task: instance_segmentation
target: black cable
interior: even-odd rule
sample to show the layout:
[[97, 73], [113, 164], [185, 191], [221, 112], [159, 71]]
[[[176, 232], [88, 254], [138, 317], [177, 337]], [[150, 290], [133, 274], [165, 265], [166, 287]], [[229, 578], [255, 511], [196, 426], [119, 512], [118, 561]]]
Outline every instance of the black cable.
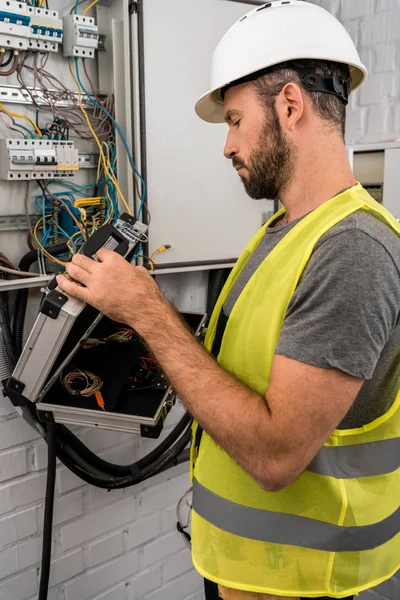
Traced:
[[53, 522], [54, 502], [54, 498], [56, 471], [56, 428], [54, 423], [48, 423], [46, 439], [48, 448], [48, 458], [47, 475], [44, 518], [43, 535], [42, 554], [40, 584], [39, 589], [38, 600], [47, 600], [51, 560], [52, 532]]
[[13, 50], [9, 50], [9, 55], [8, 59], [0, 64], [0, 68], [3, 68], [8, 66], [13, 60], [14, 56], [14, 52]]
[[7, 297], [4, 296], [4, 293], [0, 293], [0, 327], [2, 334], [3, 338], [3, 342], [5, 354], [8, 364], [11, 370], [13, 370], [17, 362], [17, 352], [12, 333], [11, 328], [8, 311], [7, 301]]

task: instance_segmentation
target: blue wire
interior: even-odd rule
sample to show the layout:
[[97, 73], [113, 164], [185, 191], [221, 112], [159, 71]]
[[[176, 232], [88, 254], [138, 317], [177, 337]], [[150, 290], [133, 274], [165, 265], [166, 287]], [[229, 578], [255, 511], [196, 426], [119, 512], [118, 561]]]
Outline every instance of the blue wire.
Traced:
[[102, 105], [98, 104], [85, 88], [82, 84], [79, 73], [78, 60], [79, 59], [75, 58], [76, 68], [76, 73], [79, 84], [91, 103], [98, 107], [101, 110], [111, 119], [115, 126], [122, 140], [128, 155], [132, 168], [140, 180], [141, 184], [141, 201], [138, 213], [138, 217], [139, 219], [143, 208], [144, 202], [146, 195], [146, 185], [134, 162], [127, 140], [119, 124], [114, 118]]
[[77, 14], [78, 4], [79, 6], [79, 0], [76, 0], [75, 6], [74, 9], [74, 14]]
[[31, 131], [26, 127], [20, 124], [15, 123], [16, 126], [24, 130], [31, 138], [31, 139], [35, 139], [34, 136], [33, 132]]

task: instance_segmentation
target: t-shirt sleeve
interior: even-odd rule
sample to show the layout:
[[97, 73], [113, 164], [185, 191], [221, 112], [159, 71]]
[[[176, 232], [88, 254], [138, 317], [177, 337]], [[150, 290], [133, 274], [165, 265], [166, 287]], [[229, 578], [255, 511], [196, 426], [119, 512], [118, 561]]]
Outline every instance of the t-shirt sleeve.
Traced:
[[334, 368], [363, 379], [371, 379], [380, 356], [399, 319], [400, 293], [400, 277], [398, 269], [389, 253], [381, 244], [366, 233], [359, 230], [346, 230], [322, 240], [312, 255], [289, 305], [275, 353], [322, 368]]

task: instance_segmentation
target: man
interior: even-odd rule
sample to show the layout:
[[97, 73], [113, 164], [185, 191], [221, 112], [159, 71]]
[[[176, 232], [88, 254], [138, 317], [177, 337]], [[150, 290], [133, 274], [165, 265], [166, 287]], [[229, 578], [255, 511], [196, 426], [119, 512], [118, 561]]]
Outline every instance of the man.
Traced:
[[111, 251], [98, 252], [99, 263], [77, 254], [66, 270], [82, 287], [59, 276], [59, 287], [134, 328], [149, 345], [179, 395], [204, 432], [195, 426], [192, 453], [194, 469], [193, 560], [197, 571], [217, 585], [224, 600], [271, 600], [277, 598], [349, 598], [391, 577], [400, 567], [399, 505], [400, 357], [400, 228], [396, 220], [357, 184], [349, 165], [344, 142], [345, 107], [350, 86], [358, 87], [367, 74], [347, 33], [337, 21], [323, 9], [298, 0], [278, 1], [253, 10], [227, 33], [214, 53], [212, 89], [195, 107], [201, 118], [213, 122], [227, 121], [229, 130], [224, 154], [234, 165], [249, 195], [254, 198], [279, 198], [284, 207], [249, 243], [230, 276], [212, 315], [205, 346], [217, 361], [194, 341], [145, 268], [133, 267]]

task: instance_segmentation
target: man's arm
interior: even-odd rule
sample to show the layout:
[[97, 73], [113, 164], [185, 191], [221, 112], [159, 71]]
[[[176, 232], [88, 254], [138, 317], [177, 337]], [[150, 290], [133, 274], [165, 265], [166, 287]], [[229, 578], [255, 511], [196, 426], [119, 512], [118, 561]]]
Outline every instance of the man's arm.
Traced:
[[251, 390], [222, 369], [216, 362], [194, 339], [172, 307], [166, 302], [152, 278], [145, 269], [131, 266], [121, 257], [111, 251], [103, 250], [98, 253], [100, 263], [77, 254], [67, 269], [70, 275], [86, 287], [81, 286], [58, 276], [59, 285], [67, 292], [91, 304], [109, 316], [134, 328], [147, 342], [184, 404], [208, 434], [266, 490], [276, 491], [291, 483], [306, 467], [349, 409], [362, 385], [363, 381], [339, 371], [318, 368], [281, 356], [276, 356], [273, 362], [270, 383], [265, 399]]

